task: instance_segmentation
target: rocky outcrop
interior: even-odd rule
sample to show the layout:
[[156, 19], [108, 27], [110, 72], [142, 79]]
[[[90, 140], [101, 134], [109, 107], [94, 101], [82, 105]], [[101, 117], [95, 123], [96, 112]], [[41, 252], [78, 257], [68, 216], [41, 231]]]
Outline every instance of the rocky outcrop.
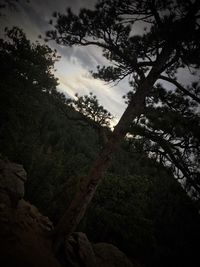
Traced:
[[92, 245], [85, 234], [80, 232], [77, 232], [72, 234], [68, 240], [67, 241], [66, 239], [64, 253], [65, 251], [65, 260], [69, 267], [78, 267], [83, 266], [90, 267], [97, 266], [96, 263], [96, 258], [93, 249]]
[[66, 241], [65, 246], [65, 256], [66, 256], [65, 260], [69, 267], [79, 267], [83, 266], [88, 267], [134, 267], [134, 266], [124, 253], [119, 250], [118, 248], [113, 245], [107, 243], [103, 243], [91, 244], [84, 233], [78, 232], [72, 234], [70, 238]]
[[42, 267], [46, 266], [51, 267], [60, 267], [59, 263], [52, 253], [52, 244], [50, 239], [48, 239], [47, 235], [50, 230], [52, 230], [53, 226], [49, 219], [41, 214], [36, 207], [25, 201], [22, 199], [20, 199], [16, 208], [6, 206], [5, 203], [1, 203], [0, 210], [0, 263], [5, 267], [11, 266], [16, 267], [20, 266], [21, 267]]
[[26, 173], [22, 165], [16, 164], [9, 161], [0, 159], [0, 265], [6, 267], [42, 267], [46, 266], [51, 267], [60, 267], [60, 264], [54, 256], [51, 250], [51, 240], [47, 238], [47, 233], [52, 230], [53, 226], [49, 219], [41, 214], [36, 207], [22, 199], [24, 195], [24, 183], [26, 180]]
[[14, 224], [20, 228], [24, 228], [35, 229], [33, 230], [41, 234], [41, 231], [50, 231], [53, 229], [53, 225], [48, 218], [42, 215], [35, 206], [32, 205], [23, 199], [24, 193], [24, 184], [27, 178], [27, 174], [22, 165], [10, 162], [11, 161], [0, 159], [0, 222], [5, 221], [9, 224], [10, 223]]
[[7, 160], [4, 160], [0, 159], [0, 203], [4, 203], [5, 205], [9, 207], [13, 207], [17, 206], [18, 202], [24, 195], [24, 183], [26, 182], [27, 176], [26, 172], [23, 167], [22, 165], [11, 162]]
[[133, 265], [124, 253], [119, 250], [118, 248], [111, 244], [105, 243], [98, 243], [93, 245], [94, 252], [96, 257], [96, 266], [101, 267], [119, 267], [123, 266], [124, 267], [133, 267]]
[[49, 235], [53, 229], [53, 225], [49, 219], [41, 214], [36, 207], [23, 199], [24, 193], [24, 184], [26, 180], [26, 173], [22, 165], [16, 164], [9, 161], [0, 159], [0, 264], [5, 267], [28, 267], [42, 267], [46, 266], [51, 267], [122, 267], [135, 267], [121, 251], [113, 245], [104, 243], [91, 244], [85, 234], [80, 232], [76, 232], [71, 235], [69, 239], [65, 241], [65, 245], [55, 258], [52, 249], [52, 241]]

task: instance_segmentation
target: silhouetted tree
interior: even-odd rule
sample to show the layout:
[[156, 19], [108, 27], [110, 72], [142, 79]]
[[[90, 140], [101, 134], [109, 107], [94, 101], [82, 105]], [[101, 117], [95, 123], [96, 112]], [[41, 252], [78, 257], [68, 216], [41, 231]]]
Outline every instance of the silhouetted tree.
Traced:
[[[2, 153], [5, 152], [10, 158], [12, 154], [12, 160], [16, 160], [14, 154], [17, 156], [21, 145], [21, 149], [35, 146], [40, 129], [44, 125], [40, 124], [42, 120], [40, 115], [44, 114], [44, 108], [38, 105], [41, 98], [45, 95], [51, 95], [56, 89], [58, 82], [53, 73], [54, 63], [58, 59], [55, 51], [51, 50], [48, 46], [30, 42], [22, 31], [16, 27], [15, 27], [10, 30], [6, 29], [6, 36], [4, 40], [0, 38], [0, 59], [1, 63], [0, 80], [0, 119], [1, 123], [0, 130], [0, 148]], [[25, 137], [29, 140], [29, 145], [26, 144]]]
[[158, 80], [166, 80], [174, 85], [185, 94], [195, 100], [200, 98], [192, 93], [194, 92], [186, 89], [177, 81], [178, 77], [178, 72], [180, 68], [191, 69], [198, 70], [200, 63], [200, 48], [199, 37], [200, 33], [199, 22], [199, 17], [200, 1], [186, 1], [180, 0], [174, 1], [154, 0], [150, 1], [146, 0], [127, 0], [123, 1], [105, 0], [99, 0], [94, 10], [82, 9], [78, 15], [73, 14], [69, 8], [66, 15], [55, 13], [56, 21], [55, 30], [47, 32], [47, 38], [56, 40], [57, 44], [71, 46], [75, 45], [82, 46], [86, 46], [93, 45], [102, 48], [103, 54], [112, 64], [107, 67], [99, 67], [97, 72], [93, 76], [109, 81], [118, 81], [128, 76], [131, 78], [132, 95], [127, 108], [116, 126], [107, 144], [98, 156], [73, 199], [71, 204], [61, 220], [55, 229], [57, 235], [56, 246], [60, 244], [63, 234], [68, 235], [74, 230], [84, 214], [86, 209], [94, 194], [96, 189], [109, 165], [113, 154], [129, 130], [134, 120], [145, 113], [146, 103], [148, 99], [154, 92], [154, 87]]
[[73, 107], [79, 112], [83, 114], [85, 116], [89, 118], [101, 126], [109, 126], [110, 124], [110, 120], [113, 118], [111, 114], [101, 105], [100, 105], [98, 100], [96, 96], [91, 92], [89, 95], [80, 96], [77, 94], [75, 94], [76, 99], [68, 99], [67, 102], [69, 104]]
[[[171, 167], [176, 178], [180, 180], [182, 185], [184, 185], [186, 191], [194, 196], [199, 198], [200, 188], [199, 171], [198, 167], [199, 163], [200, 143], [200, 132], [198, 103], [185, 95], [177, 89], [172, 91], [168, 91], [158, 84], [155, 89], [155, 92], [149, 100], [143, 115], [132, 123], [129, 133], [132, 133], [134, 139], [137, 134], [137, 138], [144, 137], [142, 138], [151, 140], [151, 144], [149, 146], [141, 148], [152, 157], [156, 158], [156, 160], [167, 166]], [[129, 140], [131, 138], [129, 134]]]

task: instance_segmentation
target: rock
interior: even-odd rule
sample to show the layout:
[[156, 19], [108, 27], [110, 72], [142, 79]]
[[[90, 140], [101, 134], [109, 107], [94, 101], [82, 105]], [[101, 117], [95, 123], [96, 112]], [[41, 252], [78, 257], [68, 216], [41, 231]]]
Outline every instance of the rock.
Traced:
[[53, 228], [53, 226], [49, 219], [41, 214], [36, 207], [25, 201], [26, 200], [21, 199], [16, 207], [9, 207], [3, 203], [0, 204], [0, 261], [2, 266], [7, 267], [28, 267], [42, 267], [46, 266], [51, 267], [62, 267], [58, 261], [55, 257], [52, 251], [52, 241], [48, 237], [47, 233]]
[[80, 232], [77, 232], [72, 234], [66, 242], [65, 247], [65, 253], [66, 257], [65, 261], [68, 265], [66, 266], [73, 267], [83, 267], [81, 266], [90, 267], [134, 267], [130, 260], [126, 257], [126, 255], [113, 245], [106, 243], [99, 243], [92, 245], [85, 234]]
[[19, 199], [23, 198], [24, 194], [24, 184], [26, 180], [27, 175], [22, 165], [10, 162], [11, 161], [0, 159], [0, 202], [3, 203], [7, 204], [9, 206], [16, 206], [18, 203]]
[[0, 159], [0, 257], [2, 266], [24, 267], [28, 266], [33, 267], [41, 267], [45, 266], [52, 267], [58, 267], [62, 266], [75, 267], [134, 267], [128, 259], [118, 248], [110, 244], [104, 243], [100, 243], [92, 245], [85, 234], [80, 232], [73, 233], [65, 243], [64, 250], [59, 251], [59, 261], [54, 255], [52, 250], [53, 244], [51, 238], [49, 238], [50, 231], [53, 230], [53, 225], [49, 219], [41, 214], [36, 207], [23, 199], [24, 193], [24, 184], [26, 180], [26, 173], [22, 165], [21, 165]]
[[26, 201], [22, 199], [19, 202], [16, 212], [15, 223], [16, 224], [20, 225], [21, 223], [25, 226], [33, 229], [34, 227], [34, 231], [38, 232], [39, 233], [49, 232], [49, 231], [53, 230], [53, 226], [52, 222], [48, 219], [48, 217], [42, 215], [35, 206]]
[[76, 232], [72, 234], [68, 240], [66, 240], [65, 246], [65, 250], [66, 260], [69, 266], [72, 267], [78, 267], [83, 266], [88, 267], [92, 267], [96, 266], [96, 261], [94, 252], [92, 246], [87, 237], [84, 233], [80, 232]]
[[133, 267], [133, 265], [123, 252], [121, 252], [118, 248], [111, 244], [105, 243], [98, 243], [93, 245], [94, 252], [96, 257], [96, 267]]
[[77, 240], [79, 246], [78, 249], [79, 254], [80, 258], [85, 264], [87, 267], [91, 267], [96, 266], [95, 254], [94, 253], [92, 246], [87, 237], [86, 234], [82, 233], [78, 232], [80, 233], [74, 233], [75, 236]]

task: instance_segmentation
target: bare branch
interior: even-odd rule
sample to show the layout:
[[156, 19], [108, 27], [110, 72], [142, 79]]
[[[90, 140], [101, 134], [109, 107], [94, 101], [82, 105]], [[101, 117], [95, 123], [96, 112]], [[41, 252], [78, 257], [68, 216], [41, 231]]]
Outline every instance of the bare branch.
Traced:
[[189, 96], [194, 100], [199, 103], [200, 103], [200, 98], [199, 98], [193, 94], [191, 93], [186, 89], [179, 83], [174, 79], [161, 75], [160, 75], [159, 79], [161, 79], [173, 84], [174, 85], [181, 91], [186, 95]]

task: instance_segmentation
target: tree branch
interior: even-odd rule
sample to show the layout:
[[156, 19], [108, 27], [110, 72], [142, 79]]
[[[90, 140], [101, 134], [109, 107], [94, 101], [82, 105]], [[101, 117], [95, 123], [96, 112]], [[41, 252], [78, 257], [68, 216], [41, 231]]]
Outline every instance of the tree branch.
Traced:
[[191, 93], [186, 89], [179, 83], [174, 79], [161, 75], [160, 75], [159, 79], [161, 79], [173, 84], [174, 85], [181, 91], [186, 95], [189, 96], [194, 100], [199, 103], [200, 103], [200, 98], [199, 98], [193, 94]]
[[176, 168], [180, 170], [184, 176], [188, 181], [195, 189], [199, 193], [200, 193], [200, 189], [199, 187], [192, 178], [191, 175], [189, 168], [186, 167], [182, 161], [180, 156], [179, 153], [177, 155], [177, 151], [174, 153], [171, 143], [162, 138], [161, 136], [153, 134], [153, 133], [143, 127], [142, 127], [138, 125], [132, 125], [130, 129], [134, 132], [134, 133], [147, 138], [158, 144], [165, 152], [165, 156], [169, 155], [167, 156], [169, 157], [171, 162], [176, 166]]

